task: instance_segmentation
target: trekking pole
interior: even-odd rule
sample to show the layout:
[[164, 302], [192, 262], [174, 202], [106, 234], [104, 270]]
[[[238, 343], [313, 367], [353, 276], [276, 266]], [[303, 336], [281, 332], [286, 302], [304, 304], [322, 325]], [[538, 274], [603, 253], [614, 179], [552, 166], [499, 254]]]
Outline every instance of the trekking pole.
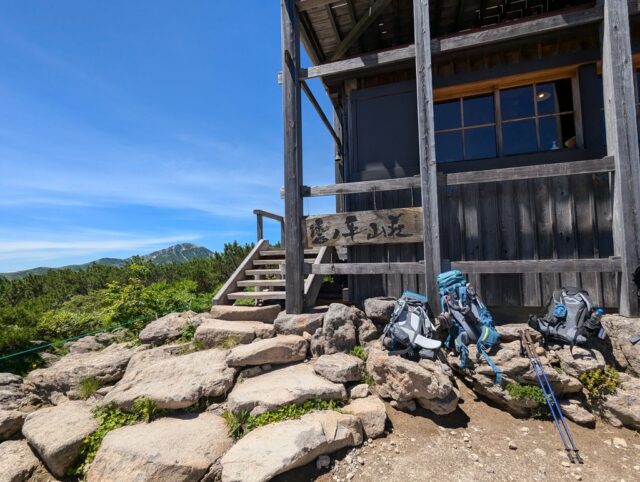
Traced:
[[[584, 463], [580, 455], [579, 450], [576, 445], [561, 408], [558, 402], [541, 362], [535, 350], [531, 350], [534, 356], [534, 359], [538, 365], [543, 377], [544, 381], [553, 400], [553, 402], [557, 410], [558, 417], [564, 429], [576, 459], [580, 463]], [[529, 333], [525, 333], [525, 336], [530, 347], [532, 343]]]
[[556, 428], [559, 434], [565, 450], [569, 459], [573, 463], [577, 462], [583, 463], [572, 437], [554, 393], [544, 371], [542, 364], [532, 347], [532, 342], [528, 333], [520, 331], [522, 346], [528, 357], [539, 384], [542, 389]]

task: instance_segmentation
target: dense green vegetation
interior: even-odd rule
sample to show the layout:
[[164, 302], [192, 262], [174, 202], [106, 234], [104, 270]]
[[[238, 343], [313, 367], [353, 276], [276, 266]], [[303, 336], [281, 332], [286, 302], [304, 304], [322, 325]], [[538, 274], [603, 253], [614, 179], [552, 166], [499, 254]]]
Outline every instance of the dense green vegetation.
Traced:
[[[92, 265], [82, 270], [53, 270], [41, 275], [30, 275], [22, 279], [10, 280], [0, 277], [0, 356], [34, 346], [34, 341], [53, 342], [91, 332], [125, 326], [133, 336], [149, 321], [170, 312], [190, 310], [205, 311], [210, 308], [211, 300], [217, 289], [233, 272], [252, 247], [235, 243], [226, 244], [222, 253], [214, 253], [211, 257], [195, 259], [179, 264], [158, 265], [141, 258], [132, 258], [123, 266]], [[0, 370], [23, 371], [38, 365], [38, 355], [0, 362]]]
[[590, 398], [595, 399], [616, 392], [621, 385], [619, 374], [616, 369], [611, 366], [607, 365], [602, 369], [596, 369], [585, 372], [580, 375], [579, 379], [587, 391]]

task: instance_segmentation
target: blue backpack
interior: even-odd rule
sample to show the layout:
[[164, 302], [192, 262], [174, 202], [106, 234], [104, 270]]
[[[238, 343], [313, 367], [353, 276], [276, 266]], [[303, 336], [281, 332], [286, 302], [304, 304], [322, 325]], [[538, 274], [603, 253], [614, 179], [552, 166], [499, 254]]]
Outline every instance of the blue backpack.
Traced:
[[502, 384], [502, 373], [487, 353], [499, 345], [500, 334], [495, 330], [494, 321], [490, 313], [474, 289], [467, 281], [461, 272], [457, 270], [453, 270], [440, 274], [437, 279], [441, 301], [442, 311], [449, 323], [449, 333], [444, 345], [449, 349], [459, 354], [461, 367], [465, 368], [469, 353], [468, 347], [469, 343], [476, 343], [478, 350], [478, 360], [481, 354], [496, 374], [496, 384]]

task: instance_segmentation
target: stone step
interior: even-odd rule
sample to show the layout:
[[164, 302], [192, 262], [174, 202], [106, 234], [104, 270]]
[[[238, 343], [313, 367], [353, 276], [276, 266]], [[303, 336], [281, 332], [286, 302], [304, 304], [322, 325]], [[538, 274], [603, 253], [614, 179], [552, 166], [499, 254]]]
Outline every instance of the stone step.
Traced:
[[227, 296], [230, 300], [245, 299], [276, 300], [286, 300], [286, 293], [283, 291], [259, 291], [257, 292], [239, 292], [231, 293]]
[[237, 282], [237, 286], [242, 287], [260, 287], [258, 286], [267, 287], [274, 287], [285, 286], [286, 281], [283, 279], [263, 279], [259, 280], [245, 280]]
[[[271, 250], [260, 251], [260, 256], [265, 257], [274, 256], [285, 257], [285, 250], [281, 249], [269, 249]], [[316, 255], [319, 253], [319, 249], [315, 248], [313, 249], [305, 249], [304, 252], [305, 255]]]

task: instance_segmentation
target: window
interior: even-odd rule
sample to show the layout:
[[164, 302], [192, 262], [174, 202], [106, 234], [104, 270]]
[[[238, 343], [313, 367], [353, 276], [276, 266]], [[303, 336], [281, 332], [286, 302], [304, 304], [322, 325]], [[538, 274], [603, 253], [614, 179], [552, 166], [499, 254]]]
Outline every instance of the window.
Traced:
[[498, 90], [486, 95], [462, 98], [436, 103], [434, 107], [435, 125], [436, 155], [438, 162], [449, 162], [490, 158], [576, 147], [576, 134], [571, 79], [561, 79], [555, 81], [533, 84]]

